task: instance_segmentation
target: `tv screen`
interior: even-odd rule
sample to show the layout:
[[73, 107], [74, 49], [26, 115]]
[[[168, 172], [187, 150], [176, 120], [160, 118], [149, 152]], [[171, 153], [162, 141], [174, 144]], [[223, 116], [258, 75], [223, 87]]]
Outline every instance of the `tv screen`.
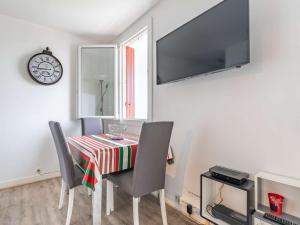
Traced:
[[184, 25], [157, 41], [156, 51], [157, 57], [157, 84], [161, 84], [179, 80], [197, 75], [211, 73], [243, 65], [249, 63], [250, 59], [249, 40], [249, 0], [225, 0]]

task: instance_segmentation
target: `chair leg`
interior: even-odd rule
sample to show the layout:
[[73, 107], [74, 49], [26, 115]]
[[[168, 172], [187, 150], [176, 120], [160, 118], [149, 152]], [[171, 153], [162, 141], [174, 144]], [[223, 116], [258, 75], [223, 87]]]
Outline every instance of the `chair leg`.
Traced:
[[160, 202], [161, 210], [162, 215], [163, 225], [167, 225], [167, 216], [166, 212], [165, 197], [165, 190], [163, 189], [161, 190], [160, 191], [160, 195], [159, 193], [160, 198]]
[[113, 183], [108, 180], [107, 181], [107, 192], [106, 197], [107, 195], [106, 204], [106, 214], [109, 215], [110, 215], [110, 213], [114, 211], [114, 188]]
[[111, 190], [110, 185], [111, 187], [110, 183], [111, 183], [108, 179], [106, 182], [106, 187], [107, 185], [106, 190], [106, 215], [109, 216], [111, 211]]
[[139, 205], [138, 207], [139, 203], [139, 199], [134, 197], [133, 198], [133, 215], [134, 225], [139, 225], [139, 215], [138, 211]]
[[64, 201], [65, 194], [66, 190], [66, 185], [64, 181], [62, 179], [61, 183], [62, 181], [61, 185], [61, 189], [59, 203], [59, 207], [58, 205], [59, 209], [62, 209]]
[[73, 208], [74, 200], [74, 189], [70, 189], [69, 192], [69, 198], [68, 209], [67, 216], [66, 225], [70, 225]]

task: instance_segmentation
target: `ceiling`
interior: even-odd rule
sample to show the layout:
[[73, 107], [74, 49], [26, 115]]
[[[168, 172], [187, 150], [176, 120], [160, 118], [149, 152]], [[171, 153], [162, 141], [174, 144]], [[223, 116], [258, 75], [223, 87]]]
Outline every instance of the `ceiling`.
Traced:
[[108, 41], [113, 39], [121, 33], [137, 19], [145, 13], [158, 2], [162, 0], [0, 0], [0, 14], [11, 16], [17, 18], [26, 20], [30, 22], [70, 32], [75, 34]]

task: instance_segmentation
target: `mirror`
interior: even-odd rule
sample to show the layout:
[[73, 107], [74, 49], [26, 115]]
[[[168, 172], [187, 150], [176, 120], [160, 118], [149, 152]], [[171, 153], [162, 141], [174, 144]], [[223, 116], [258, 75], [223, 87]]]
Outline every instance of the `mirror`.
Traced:
[[78, 117], [93, 117], [97, 116], [104, 117], [114, 117], [116, 109], [115, 108], [115, 94], [116, 86], [115, 88], [116, 72], [116, 47], [114, 46], [89, 46], [85, 46], [83, 47], [79, 47], [79, 68], [78, 79], [79, 77], [78, 88], [79, 91], [78, 96]]

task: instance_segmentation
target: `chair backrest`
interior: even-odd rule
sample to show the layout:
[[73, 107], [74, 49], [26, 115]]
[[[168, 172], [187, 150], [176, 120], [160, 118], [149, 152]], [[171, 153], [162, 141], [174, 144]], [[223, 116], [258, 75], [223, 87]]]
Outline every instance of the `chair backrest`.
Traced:
[[164, 189], [165, 185], [165, 181], [166, 163], [169, 145], [172, 131], [173, 127], [173, 122], [153, 122], [151, 123], [144, 123], [142, 127], [135, 164], [133, 172], [133, 193], [134, 197], [139, 197], [161, 189]]
[[68, 186], [69, 187], [73, 187], [75, 177], [74, 164], [71, 156], [68, 150], [67, 143], [66, 143], [64, 135], [60, 125], [59, 122], [51, 121], [48, 123], [53, 137], [56, 149], [59, 161], [60, 169], [62, 178], [64, 181]]
[[102, 119], [100, 118], [81, 118], [82, 135], [91, 135], [102, 134], [103, 132], [103, 128]]

